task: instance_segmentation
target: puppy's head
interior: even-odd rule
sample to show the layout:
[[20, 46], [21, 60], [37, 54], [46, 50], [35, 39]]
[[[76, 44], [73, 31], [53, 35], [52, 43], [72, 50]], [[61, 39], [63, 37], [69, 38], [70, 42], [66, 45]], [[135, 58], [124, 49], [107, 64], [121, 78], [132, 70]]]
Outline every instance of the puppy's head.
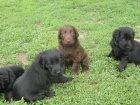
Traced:
[[5, 68], [0, 68], [0, 92], [4, 92], [4, 89], [7, 88], [8, 85], [10, 81], [9, 82], [10, 78], [9, 76], [8, 73], [9, 75], [8, 70], [7, 72]]
[[134, 29], [132, 29], [128, 27], [120, 27], [120, 28], [115, 30], [113, 33], [113, 43], [114, 45], [119, 47], [120, 49], [125, 50], [129, 50], [133, 47], [134, 35], [135, 34], [133, 30]]
[[78, 41], [78, 37], [79, 35], [75, 27], [74, 27], [70, 25], [67, 25], [63, 26], [63, 27], [59, 29], [58, 35], [58, 39], [60, 44], [63, 44], [67, 46], [70, 46], [74, 44]]
[[39, 59], [40, 66], [44, 69], [48, 71], [47, 72], [53, 76], [60, 76], [64, 71], [64, 57], [62, 53], [58, 50], [54, 49], [56, 50], [47, 50], [42, 53]]
[[13, 66], [8, 67], [11, 69], [12, 69], [16, 77], [17, 78], [21, 76], [24, 72], [24, 70], [21, 66], [17, 65], [13, 65]]

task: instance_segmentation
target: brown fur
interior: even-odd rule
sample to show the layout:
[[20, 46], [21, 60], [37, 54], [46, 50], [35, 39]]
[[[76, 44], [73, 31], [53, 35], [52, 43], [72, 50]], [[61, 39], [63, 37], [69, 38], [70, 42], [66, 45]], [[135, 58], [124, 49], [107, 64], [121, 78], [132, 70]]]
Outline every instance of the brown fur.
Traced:
[[66, 25], [61, 28], [60, 29], [58, 34], [59, 48], [63, 53], [65, 58], [65, 65], [66, 67], [71, 66], [72, 66], [72, 72], [71, 74], [73, 75], [78, 74], [78, 65], [81, 64], [82, 68], [82, 72], [87, 72], [89, 67], [88, 61], [88, 57], [87, 54], [82, 47], [79, 42], [78, 39], [79, 34], [78, 33], [75, 27], [74, 27], [70, 25]]

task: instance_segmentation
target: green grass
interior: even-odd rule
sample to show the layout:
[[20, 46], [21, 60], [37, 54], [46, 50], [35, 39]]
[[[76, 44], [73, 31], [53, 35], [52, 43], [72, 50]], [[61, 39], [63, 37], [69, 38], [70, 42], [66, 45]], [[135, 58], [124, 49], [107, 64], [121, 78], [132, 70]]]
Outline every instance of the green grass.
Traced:
[[[52, 98], [47, 97], [43, 100], [35, 102], [38, 105], [140, 105], [140, 67], [133, 64], [129, 64], [124, 72], [120, 73], [117, 72], [117, 69], [119, 62], [105, 56], [109, 54], [111, 48], [109, 44], [112, 36], [112, 32], [116, 29], [122, 26], [128, 26], [133, 28], [136, 33], [135, 37], [140, 38], [140, 4], [139, 0], [23, 0], [0, 0], [0, 62], [0, 66], [3, 66], [11, 64], [21, 64], [17, 54], [21, 53], [25, 53], [30, 63], [26, 65], [22, 64], [24, 68], [25, 67], [30, 65], [34, 58], [36, 54], [47, 49], [58, 48], [58, 42], [57, 35], [59, 28], [66, 24], [70, 24], [77, 28], [79, 33], [82, 38], [79, 38], [80, 42], [83, 47], [88, 53], [90, 61], [90, 69], [88, 74], [80, 74], [80, 72], [78, 76], [73, 76], [74, 80], [71, 82], [63, 84], [55, 84], [50, 88], [56, 92], [56, 96]], [[18, 101], [12, 101], [9, 105], [28, 105], [22, 100]], [[0, 104], [6, 105], [10, 103], [7, 102], [3, 103], [4, 100], [3, 95], [0, 95]], [[70, 76], [70, 68], [65, 76]]]

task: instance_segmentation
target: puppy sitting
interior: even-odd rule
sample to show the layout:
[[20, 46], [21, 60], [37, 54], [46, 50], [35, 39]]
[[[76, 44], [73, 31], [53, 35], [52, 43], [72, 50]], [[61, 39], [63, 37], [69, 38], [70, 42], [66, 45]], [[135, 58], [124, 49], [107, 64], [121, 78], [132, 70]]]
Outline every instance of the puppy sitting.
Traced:
[[46, 97], [46, 96], [50, 97], [54, 96], [54, 92], [50, 90], [50, 87], [53, 82], [58, 83], [64, 83], [70, 81], [72, 81], [73, 78], [69, 77], [66, 77], [62, 75], [63, 70], [64, 72], [64, 67], [63, 54], [58, 50], [47, 50], [37, 55], [35, 59], [31, 65], [20, 78], [18, 78], [13, 87], [13, 91], [8, 93], [7, 96], [8, 97], [7, 100], [9, 100], [12, 98], [15, 100], [19, 100], [23, 97], [25, 101], [29, 102], [32, 101], [40, 100]]
[[65, 58], [65, 65], [66, 67], [71, 66], [72, 66], [72, 75], [78, 74], [78, 65], [81, 64], [82, 68], [82, 72], [87, 72], [89, 67], [88, 61], [88, 57], [87, 54], [82, 47], [79, 42], [78, 39], [79, 34], [78, 33], [76, 29], [77, 28], [72, 27], [74, 26], [68, 25], [66, 25], [61, 28], [60, 29], [58, 34], [59, 48], [63, 53]]
[[128, 62], [130, 63], [131, 62], [135, 63], [136, 65], [140, 64], [140, 43], [138, 43], [138, 42], [134, 40], [134, 34], [135, 34], [133, 30], [134, 29], [132, 29], [128, 27], [122, 27], [118, 29], [116, 29], [113, 33], [113, 37], [110, 43], [110, 44], [112, 48], [112, 49], [109, 55], [107, 56], [115, 58], [115, 60], [121, 60], [120, 64], [119, 65], [118, 71], [121, 72], [124, 70], [125, 70], [126, 67]]
[[24, 69], [21, 67], [16, 65], [12, 65], [14, 66], [11, 66], [0, 68], [0, 93], [5, 93], [12, 90], [13, 85], [17, 78], [23, 74], [24, 73]]

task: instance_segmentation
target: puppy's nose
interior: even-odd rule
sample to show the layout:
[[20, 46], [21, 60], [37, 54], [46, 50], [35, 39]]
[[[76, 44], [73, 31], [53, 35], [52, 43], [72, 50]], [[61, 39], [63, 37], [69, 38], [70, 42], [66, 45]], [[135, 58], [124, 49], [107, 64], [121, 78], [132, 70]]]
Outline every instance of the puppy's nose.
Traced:
[[130, 49], [130, 46], [129, 45], [125, 45], [126, 50], [127, 49]]
[[70, 43], [70, 40], [67, 40], [67, 43]]
[[69, 42], [70, 42], [70, 38], [67, 38], [66, 41]]
[[130, 49], [130, 47], [128, 46], [125, 48]]
[[60, 74], [60, 70], [57, 70], [56, 73], [59, 74]]

